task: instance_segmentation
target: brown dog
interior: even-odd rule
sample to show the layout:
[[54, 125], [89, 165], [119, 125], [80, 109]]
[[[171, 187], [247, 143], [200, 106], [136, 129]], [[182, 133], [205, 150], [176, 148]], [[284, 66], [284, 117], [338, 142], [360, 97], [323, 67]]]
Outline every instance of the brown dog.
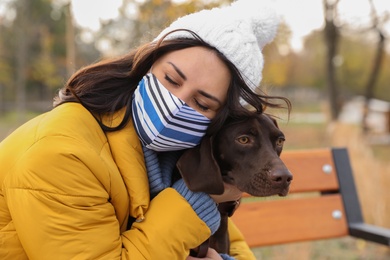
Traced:
[[[273, 195], [286, 196], [293, 177], [279, 157], [282, 151], [285, 137], [273, 118], [265, 114], [252, 113], [252, 115], [235, 120], [228, 120], [220, 131], [214, 136], [204, 138], [199, 146], [188, 150], [182, 155], [177, 164], [177, 168], [189, 189], [193, 191], [201, 191], [210, 194], [222, 194], [224, 190], [223, 182], [235, 185], [240, 191], [248, 193], [253, 196], [269, 196]], [[219, 229], [210, 239], [209, 246], [216, 249], [219, 253], [229, 253], [229, 239], [227, 229], [227, 219], [233, 213], [231, 209], [221, 213], [221, 224]]]

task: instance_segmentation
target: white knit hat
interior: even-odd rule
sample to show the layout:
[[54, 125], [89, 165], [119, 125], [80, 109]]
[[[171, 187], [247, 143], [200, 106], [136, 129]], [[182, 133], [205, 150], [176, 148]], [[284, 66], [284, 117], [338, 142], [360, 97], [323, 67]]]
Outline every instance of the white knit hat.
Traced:
[[[178, 29], [186, 29], [194, 32], [210, 45], [216, 48], [232, 62], [240, 72], [247, 85], [253, 90], [261, 83], [264, 59], [261, 51], [266, 44], [272, 41], [275, 36], [279, 22], [279, 19], [270, 0], [239, 0], [228, 6], [202, 11], [184, 16], [173, 22], [170, 26], [163, 30], [155, 40], [158, 40], [168, 33]], [[165, 39], [188, 38], [193, 38], [191, 34], [185, 31], [177, 31], [167, 36]]]

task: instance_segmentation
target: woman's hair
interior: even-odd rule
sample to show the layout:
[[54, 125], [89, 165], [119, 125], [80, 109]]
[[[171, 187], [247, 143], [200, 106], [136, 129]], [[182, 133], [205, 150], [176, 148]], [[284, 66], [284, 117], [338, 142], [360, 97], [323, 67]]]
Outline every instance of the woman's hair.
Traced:
[[[262, 113], [266, 107], [281, 107], [281, 105], [271, 101], [277, 99], [285, 102], [289, 111], [291, 108], [291, 102], [286, 98], [254, 93], [246, 84], [236, 67], [221, 53], [215, 48], [203, 41], [198, 35], [191, 31], [185, 30], [191, 34], [194, 38], [165, 39], [171, 32], [160, 39], [159, 41], [148, 43], [119, 58], [109, 59], [103, 60], [80, 69], [74, 74], [70, 78], [64, 87], [60, 90], [58, 95], [54, 100], [54, 107], [67, 102], [79, 102], [96, 118], [103, 131], [114, 131], [122, 129], [129, 121], [131, 117], [132, 107], [132, 97], [134, 92], [143, 76], [147, 74], [154, 62], [165, 54], [174, 51], [197, 46], [205, 47], [215, 51], [220, 58], [227, 66], [231, 74], [231, 81], [228, 90], [226, 103], [212, 120], [208, 130], [208, 134], [212, 134], [219, 130], [228, 116], [233, 117], [239, 117], [244, 114], [248, 113], [248, 109], [243, 107], [240, 101], [241, 98], [257, 112]], [[117, 126], [111, 127], [104, 125], [100, 119], [104, 115], [110, 115], [125, 107], [126, 111], [122, 121]]]

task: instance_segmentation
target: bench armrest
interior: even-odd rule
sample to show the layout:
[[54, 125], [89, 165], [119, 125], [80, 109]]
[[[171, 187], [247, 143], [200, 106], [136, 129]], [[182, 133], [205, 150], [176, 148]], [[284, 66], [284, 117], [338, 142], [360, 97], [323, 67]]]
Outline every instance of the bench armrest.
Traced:
[[385, 245], [390, 246], [390, 229], [382, 227], [372, 225], [364, 223], [350, 223], [349, 226], [349, 232], [351, 236], [364, 239], [365, 240], [378, 243]]

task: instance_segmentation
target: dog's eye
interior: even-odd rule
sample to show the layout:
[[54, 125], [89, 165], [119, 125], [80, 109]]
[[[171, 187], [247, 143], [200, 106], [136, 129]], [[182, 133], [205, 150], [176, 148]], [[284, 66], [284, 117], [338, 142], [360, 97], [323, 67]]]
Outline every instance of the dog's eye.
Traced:
[[285, 143], [285, 138], [281, 137], [279, 137], [276, 142], [276, 145], [279, 147], [283, 147], [284, 141]]
[[239, 143], [244, 144], [246, 144], [250, 142], [250, 140], [248, 136], [242, 136], [237, 139]]

